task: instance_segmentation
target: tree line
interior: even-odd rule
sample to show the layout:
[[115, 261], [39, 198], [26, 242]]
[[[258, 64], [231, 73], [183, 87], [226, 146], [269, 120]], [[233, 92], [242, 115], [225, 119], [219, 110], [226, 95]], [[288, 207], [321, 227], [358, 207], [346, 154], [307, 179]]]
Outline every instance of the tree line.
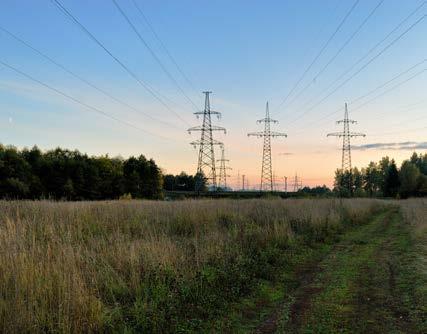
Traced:
[[126, 159], [103, 156], [89, 156], [76, 150], [72, 151], [58, 148], [44, 152], [37, 148], [19, 150], [11, 146], [4, 146], [0, 144], [0, 198], [17, 199], [93, 200], [127, 198], [146, 198], [157, 199], [162, 197], [163, 191], [163, 178], [161, 170], [152, 159], [147, 159], [142, 155]]
[[[140, 198], [159, 199], [163, 197], [163, 190], [176, 191], [207, 191], [206, 180], [203, 175], [189, 175], [183, 172], [177, 175], [168, 174], [164, 175], [153, 159], [147, 159], [142, 155], [125, 159], [117, 157], [101, 156], [89, 156], [76, 150], [56, 149], [43, 152], [37, 147], [19, 150], [12, 146], [4, 146], [0, 144], [0, 198], [15, 199], [95, 200], [127, 198]], [[342, 196], [396, 197], [427, 196], [427, 155], [414, 153], [409, 159], [404, 161], [398, 169], [394, 160], [386, 156], [377, 163], [371, 162], [363, 169], [353, 168], [351, 172], [336, 171], [333, 193], [327, 187], [305, 188], [298, 192], [312, 196]]]
[[344, 197], [357, 196], [405, 198], [420, 196], [427, 196], [427, 154], [421, 154], [413, 153], [410, 158], [402, 162], [399, 169], [394, 160], [384, 156], [378, 163], [370, 162], [368, 166], [360, 170], [354, 167], [351, 172], [347, 171], [343, 173], [340, 169], [335, 172], [334, 192]]

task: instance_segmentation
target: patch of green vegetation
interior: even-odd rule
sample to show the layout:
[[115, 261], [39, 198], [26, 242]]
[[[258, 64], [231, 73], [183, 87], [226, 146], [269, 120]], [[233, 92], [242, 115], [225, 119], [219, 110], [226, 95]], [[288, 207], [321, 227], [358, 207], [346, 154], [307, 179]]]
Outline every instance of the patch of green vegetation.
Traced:
[[425, 303], [425, 283], [424, 277], [416, 267], [416, 251], [407, 226], [403, 224], [400, 214], [395, 210], [378, 216], [372, 223], [345, 235], [337, 250], [322, 262], [323, 271], [318, 274], [310, 286], [306, 290], [308, 302], [301, 311], [298, 322], [288, 325], [287, 329], [293, 332], [313, 333], [425, 333], [426, 308]]
[[[282, 259], [272, 268], [272, 274], [260, 280], [253, 288], [249, 295], [238, 300], [225, 309], [225, 315], [207, 324], [202, 331], [210, 333], [210, 328], [213, 332], [230, 333], [251, 333], [264, 322], [269, 322], [269, 317], [273, 317], [271, 321], [274, 328], [283, 327], [285, 323], [289, 321], [291, 306], [295, 297], [295, 291], [303, 284], [306, 272], [313, 271], [317, 265], [333, 249], [347, 228], [356, 232], [349, 232], [349, 239], [358, 233], [359, 229], [369, 229], [371, 225], [362, 224], [364, 218], [358, 217], [357, 222], [348, 217], [343, 225], [331, 225], [325, 224], [307, 227], [305, 223], [291, 222], [291, 226], [297, 238], [288, 241], [284, 249], [275, 249], [276, 256]], [[385, 212], [381, 211], [375, 219], [379, 220], [384, 216]]]

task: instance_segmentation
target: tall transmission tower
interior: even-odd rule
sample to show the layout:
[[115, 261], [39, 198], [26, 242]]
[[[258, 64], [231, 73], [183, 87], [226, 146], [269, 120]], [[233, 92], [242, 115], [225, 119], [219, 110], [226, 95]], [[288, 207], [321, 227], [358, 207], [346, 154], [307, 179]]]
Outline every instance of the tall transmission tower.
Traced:
[[326, 136], [333, 136], [343, 138], [342, 151], [342, 173], [349, 172], [350, 174], [349, 184], [347, 185], [349, 190], [351, 190], [352, 183], [351, 176], [352, 171], [351, 154], [351, 137], [365, 137], [366, 135], [362, 133], [350, 132], [350, 124], [356, 124], [357, 122], [348, 118], [348, 110], [347, 103], [345, 103], [345, 112], [344, 119], [337, 121], [337, 124], [343, 124], [343, 132], [330, 133]]
[[248, 136], [255, 136], [259, 138], [263, 137], [263, 152], [262, 165], [261, 178], [260, 191], [273, 191], [273, 177], [272, 170], [271, 147], [271, 138], [283, 136], [283, 137], [287, 137], [286, 133], [275, 132], [270, 130], [270, 123], [278, 123], [278, 121], [270, 118], [269, 109], [269, 105], [267, 101], [266, 106], [266, 111], [265, 118], [258, 120], [257, 123], [264, 123], [264, 131], [260, 132], [256, 132], [248, 133]]
[[293, 185], [293, 190], [294, 192], [298, 192], [302, 187], [302, 181], [298, 176], [296, 172], [294, 179], [294, 181], [292, 185]]
[[335, 136], [343, 139], [342, 154], [342, 170], [343, 172], [352, 170], [351, 157], [351, 145], [350, 141], [352, 137], [359, 137], [359, 136], [363, 137], [367, 136], [365, 134], [361, 133], [350, 132], [350, 124], [356, 124], [357, 122], [348, 118], [348, 110], [347, 103], [345, 103], [345, 112], [344, 119], [337, 121], [337, 124], [343, 123], [344, 129], [343, 127], [343, 132], [330, 133], [326, 136]]
[[227, 170], [231, 170], [233, 168], [226, 166], [226, 163], [230, 161], [229, 160], [225, 158], [225, 153], [224, 146], [221, 146], [221, 158], [216, 160], [218, 161], [216, 162], [220, 162], [220, 168], [219, 175], [218, 186], [224, 190], [227, 188], [227, 177], [231, 176], [227, 174]]
[[[210, 109], [210, 96], [211, 92], [207, 91], [205, 93], [205, 106], [203, 111], [193, 113], [198, 117], [203, 116], [202, 125], [187, 129], [190, 134], [194, 131], [201, 131], [201, 139], [190, 143], [195, 147], [199, 146], [198, 164], [197, 171], [198, 174], [203, 174], [210, 185], [211, 185], [215, 191], [217, 187], [216, 164], [214, 150], [214, 146], [217, 145], [222, 147], [223, 143], [213, 139], [213, 131], [222, 131], [226, 133], [225, 127], [213, 126], [212, 123], [211, 116], [215, 114], [219, 120], [221, 114], [218, 112]], [[200, 184], [196, 184], [196, 191], [200, 190]]]

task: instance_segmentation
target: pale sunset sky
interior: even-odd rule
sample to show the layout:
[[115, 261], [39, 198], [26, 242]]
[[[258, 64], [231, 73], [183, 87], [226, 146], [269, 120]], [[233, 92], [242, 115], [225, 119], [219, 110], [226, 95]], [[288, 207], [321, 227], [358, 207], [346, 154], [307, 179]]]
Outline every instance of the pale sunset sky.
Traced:
[[[259, 184], [261, 169], [262, 139], [247, 136], [248, 132], [264, 130], [256, 120], [264, 117], [265, 103], [269, 100], [271, 117], [279, 121], [271, 130], [288, 133], [288, 138], [277, 138], [272, 141], [273, 170], [280, 183], [286, 175], [290, 180], [297, 172], [305, 185], [332, 185], [334, 172], [341, 164], [341, 139], [325, 136], [343, 129], [334, 122], [343, 118], [345, 101], [349, 104], [349, 117], [358, 121], [350, 130], [367, 134], [365, 138], [355, 138], [353, 142], [353, 166], [363, 167], [387, 154], [399, 163], [413, 152], [427, 152], [427, 38], [426, 1], [411, 0], [280, 0], [275, 1], [117, 0], [58, 0], [111, 54], [97, 44], [50, 0], [1, 0], [0, 5], [0, 143], [20, 148], [36, 146], [44, 150], [59, 147], [78, 150], [91, 155], [129, 156], [142, 154], [155, 160], [166, 173], [196, 173], [197, 151], [188, 143], [199, 138], [197, 133], [189, 135], [186, 129], [201, 123], [192, 113], [203, 108], [203, 90], [212, 91], [211, 108], [222, 113], [222, 118], [212, 122], [227, 129], [227, 135], [215, 133], [215, 138], [223, 142], [232, 168], [230, 183], [235, 184], [237, 172], [245, 174], [251, 187]], [[110, 55], [115, 57], [138, 78], [139, 82]], [[135, 32], [125, 18], [130, 20], [141, 38]], [[144, 85], [156, 93], [157, 98], [148, 92]], [[59, 66], [41, 56], [38, 51], [47, 56]], [[93, 86], [109, 94], [105, 95]]]

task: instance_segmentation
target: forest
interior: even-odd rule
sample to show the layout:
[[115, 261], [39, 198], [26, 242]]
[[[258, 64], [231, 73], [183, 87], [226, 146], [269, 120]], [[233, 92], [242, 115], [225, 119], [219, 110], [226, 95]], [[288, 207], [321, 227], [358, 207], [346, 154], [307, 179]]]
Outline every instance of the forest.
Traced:
[[14, 147], [0, 145], [0, 198], [17, 199], [93, 200], [127, 198], [144, 198], [157, 199], [162, 197], [162, 188], [163, 180], [161, 171], [153, 159], [147, 159], [142, 155], [126, 159], [116, 158], [111, 158], [107, 156], [91, 157], [76, 150], [72, 151], [58, 148], [44, 152], [37, 148], [19, 150]]
[[335, 171], [334, 193], [346, 197], [354, 196], [357, 197], [381, 197], [402, 198], [427, 196], [427, 154], [418, 154], [414, 152], [409, 160], [404, 160], [398, 169], [396, 162], [388, 157], [383, 157], [378, 163], [370, 162], [368, 166], [360, 170], [354, 167], [351, 172], [344, 173], [340, 170]]

